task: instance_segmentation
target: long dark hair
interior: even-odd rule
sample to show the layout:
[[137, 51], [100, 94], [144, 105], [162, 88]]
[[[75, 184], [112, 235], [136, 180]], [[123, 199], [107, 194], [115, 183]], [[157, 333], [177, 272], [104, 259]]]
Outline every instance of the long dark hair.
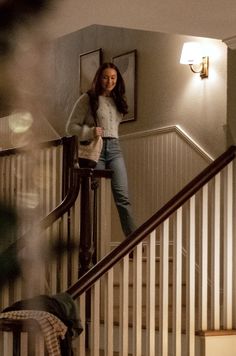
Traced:
[[103, 89], [101, 83], [101, 78], [102, 74], [105, 69], [110, 68], [114, 69], [117, 73], [117, 80], [115, 88], [111, 91], [111, 97], [112, 97], [114, 101], [118, 111], [124, 115], [128, 113], [128, 107], [125, 96], [125, 84], [121, 74], [119, 70], [115, 64], [108, 62], [107, 63], [103, 63], [98, 69], [93, 80], [91, 87], [91, 89], [87, 92], [90, 98], [90, 103], [92, 112], [95, 118], [98, 107], [98, 96], [102, 94], [103, 93]]

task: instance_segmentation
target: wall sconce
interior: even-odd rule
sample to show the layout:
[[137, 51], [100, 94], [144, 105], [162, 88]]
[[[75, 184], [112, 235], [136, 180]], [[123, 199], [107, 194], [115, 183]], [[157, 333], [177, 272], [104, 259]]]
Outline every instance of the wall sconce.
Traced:
[[181, 55], [180, 62], [182, 64], [188, 64], [190, 67], [191, 71], [195, 73], [199, 73], [201, 78], [203, 79], [208, 77], [209, 61], [209, 57], [207, 56], [203, 56], [202, 53], [202, 49], [199, 43], [195, 42], [187, 42], [185, 43], [184, 43]]

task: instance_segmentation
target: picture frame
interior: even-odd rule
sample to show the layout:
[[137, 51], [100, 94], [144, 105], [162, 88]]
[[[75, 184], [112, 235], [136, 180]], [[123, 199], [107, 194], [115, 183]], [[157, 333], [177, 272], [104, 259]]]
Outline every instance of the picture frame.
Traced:
[[98, 48], [98, 49], [84, 53], [80, 54], [79, 59], [79, 83], [80, 94], [87, 92], [89, 88], [90, 89], [92, 81], [95, 75], [97, 70], [101, 64], [102, 60], [102, 48]]
[[137, 114], [137, 85], [136, 80], [137, 72], [136, 74], [137, 68], [137, 50], [135, 49], [125, 53], [112, 57], [112, 61], [118, 68], [124, 80], [125, 84], [126, 92], [126, 96], [128, 107], [129, 112], [123, 118], [122, 122], [126, 122], [136, 120]]

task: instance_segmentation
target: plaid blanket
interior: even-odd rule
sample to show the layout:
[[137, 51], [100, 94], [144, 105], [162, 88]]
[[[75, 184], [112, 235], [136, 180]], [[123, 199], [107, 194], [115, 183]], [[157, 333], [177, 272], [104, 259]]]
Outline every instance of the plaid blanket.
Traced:
[[59, 338], [64, 339], [65, 335], [67, 331], [67, 326], [59, 319], [54, 315], [50, 313], [44, 311], [30, 310], [19, 310], [15, 311], [11, 311], [0, 313], [0, 318], [11, 319], [16, 320], [33, 319], [37, 321], [41, 329], [44, 336], [45, 343], [49, 356], [61, 356], [60, 343]]

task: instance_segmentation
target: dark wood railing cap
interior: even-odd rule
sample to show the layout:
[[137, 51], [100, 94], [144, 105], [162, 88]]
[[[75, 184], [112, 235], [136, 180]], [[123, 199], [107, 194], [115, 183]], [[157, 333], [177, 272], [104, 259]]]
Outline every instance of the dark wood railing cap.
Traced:
[[109, 169], [100, 170], [88, 168], [84, 168], [76, 167], [74, 169], [78, 174], [79, 175], [83, 177], [88, 176], [92, 176], [96, 178], [110, 178], [112, 177], [112, 173], [113, 171]]

